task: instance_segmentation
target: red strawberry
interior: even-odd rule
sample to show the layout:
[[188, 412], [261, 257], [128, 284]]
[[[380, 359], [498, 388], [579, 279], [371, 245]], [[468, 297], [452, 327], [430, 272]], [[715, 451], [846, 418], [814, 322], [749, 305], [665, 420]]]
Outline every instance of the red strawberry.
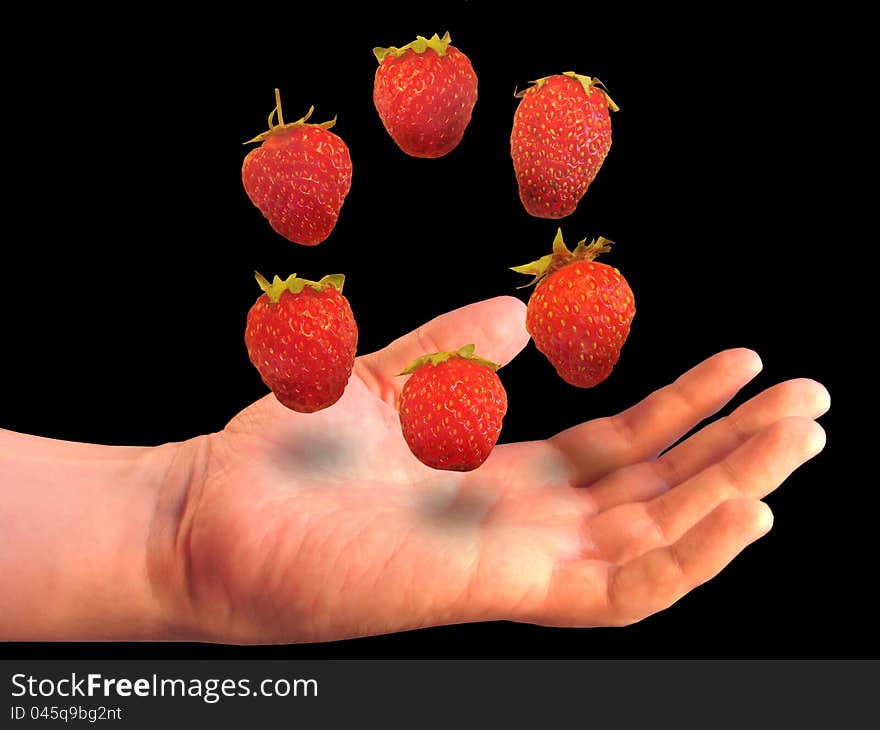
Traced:
[[572, 253], [564, 244], [560, 228], [554, 241], [552, 253], [530, 264], [513, 268], [517, 272], [535, 275], [536, 287], [530, 298], [527, 309], [526, 326], [537, 347], [550, 361], [564, 381], [579, 387], [592, 387], [606, 379], [617, 362], [635, 313], [634, 297], [629, 285], [617, 269], [593, 260], [599, 254], [609, 251], [611, 242], [600, 237], [589, 245], [582, 239]]
[[404, 152], [415, 157], [434, 158], [446, 155], [458, 145], [471, 118], [472, 111], [477, 99], [477, 79], [468, 57], [450, 44], [450, 36], [448, 32], [441, 39], [435, 33], [430, 40], [418, 35], [417, 40], [400, 48], [374, 48], [373, 52], [380, 64], [375, 74], [373, 100], [382, 122], [389, 134]]
[[257, 280], [264, 293], [259, 297], [248, 313], [245, 340], [250, 359], [266, 384], [282, 404], [293, 410], [308, 413], [327, 408], [341, 397], [351, 374], [355, 359], [358, 330], [349, 302], [341, 293], [345, 275], [326, 276], [317, 282], [296, 278], [295, 274], [283, 281], [277, 275], [271, 284], [258, 273]]
[[[273, 229], [289, 241], [309, 246], [319, 244], [329, 236], [335, 226], [342, 206], [351, 185], [352, 165], [348, 148], [342, 139], [328, 130], [335, 124], [335, 119], [319, 124], [306, 123], [313, 111], [313, 106], [301, 120], [284, 124], [279, 92], [276, 88], [276, 105], [269, 117], [269, 129], [246, 143], [262, 141], [263, 145], [248, 152], [242, 166], [242, 182], [249, 198], [267, 219]], [[277, 113], [278, 125], [272, 124]]]
[[619, 111], [598, 79], [566, 72], [535, 81], [533, 86], [518, 94], [522, 99], [515, 113], [511, 138], [511, 152], [521, 200], [530, 215], [543, 218], [561, 218], [573, 213], [603, 164], [611, 145], [611, 124], [609, 110]]
[[403, 388], [399, 402], [399, 415], [404, 438], [413, 454], [428, 467], [456, 471], [470, 471], [482, 465], [498, 440], [507, 406], [506, 392], [495, 371], [500, 366], [474, 355], [474, 345], [468, 345], [454, 352], [442, 352], [422, 356], [411, 363], [401, 374], [413, 373]]

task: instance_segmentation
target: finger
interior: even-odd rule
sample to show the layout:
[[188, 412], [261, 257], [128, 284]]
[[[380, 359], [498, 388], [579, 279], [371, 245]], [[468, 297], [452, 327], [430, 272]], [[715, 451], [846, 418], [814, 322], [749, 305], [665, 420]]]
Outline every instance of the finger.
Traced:
[[674, 543], [651, 551], [609, 572], [607, 598], [609, 624], [624, 625], [635, 622], [670, 606], [696, 587], [714, 577], [748, 545], [768, 532], [772, 525], [772, 511], [762, 502], [749, 499], [735, 499], [722, 503]]
[[581, 484], [590, 484], [600, 477], [624, 466], [655, 457], [701, 421], [715, 413], [732, 399], [734, 395], [761, 370], [761, 361], [757, 354], [748, 349], [733, 349], [716, 354], [685, 373], [670, 385], [655, 392], [636, 405], [613, 417], [585, 423], [562, 432], [553, 438], [554, 444], [568, 455], [572, 463], [574, 482]]
[[752, 398], [727, 417], [716, 421], [667, 452], [656, 461], [645, 462], [609, 475], [589, 488], [596, 511], [604, 511], [621, 504], [649, 500], [690, 478], [728, 455], [754, 435], [774, 422], [790, 417], [817, 418], [830, 408], [830, 396], [822, 385], [810, 379], [795, 379], [775, 385]]
[[360, 358], [357, 365], [360, 374], [370, 388], [386, 402], [395, 405], [406, 379], [396, 376], [413, 360], [424, 354], [458, 349], [464, 345], [473, 343], [479, 356], [503, 365], [513, 359], [528, 343], [529, 336], [525, 328], [525, 303], [513, 297], [501, 296], [472, 304], [439, 316], [412, 332], [396, 340], [383, 349]]
[[788, 418], [814, 419], [826, 412], [830, 406], [830, 397], [826, 389], [819, 383], [805, 378], [779, 384], [757, 396], [739, 408], [728, 417], [718, 421], [660, 457], [661, 466], [671, 478], [673, 485], [685, 481], [726, 456], [772, 423]]
[[767, 427], [719, 462], [664, 494], [642, 504], [668, 542], [672, 542], [721, 503], [730, 499], [742, 497], [760, 499], [772, 492], [796, 469], [821, 451], [825, 444], [825, 432], [816, 422], [802, 418], [787, 418]]
[[592, 550], [604, 559], [617, 563], [625, 563], [655, 548], [672, 544], [719, 505], [729, 500], [742, 498], [759, 499], [773, 491], [798, 467], [820, 451], [824, 444], [824, 431], [815, 422], [801, 418], [789, 418], [768, 426], [722, 460], [666, 493], [648, 501], [621, 505], [604, 512], [591, 521]]

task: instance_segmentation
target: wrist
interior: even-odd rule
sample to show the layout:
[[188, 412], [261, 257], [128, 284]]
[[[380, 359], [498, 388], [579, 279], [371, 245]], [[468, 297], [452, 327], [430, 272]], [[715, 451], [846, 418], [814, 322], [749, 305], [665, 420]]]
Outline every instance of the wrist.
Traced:
[[0, 430], [0, 533], [5, 544], [0, 554], [0, 640], [135, 640], [183, 638], [186, 628], [185, 604], [172, 598], [175, 582], [173, 530], [175, 525], [174, 505], [186, 506], [186, 493], [193, 479], [198, 440], [150, 448], [116, 447], [69, 443]]
[[199, 640], [202, 633], [195, 615], [190, 553], [193, 516], [200, 497], [214, 435], [195, 437], [185, 442], [164, 444], [144, 455], [140, 470], [152, 483], [153, 500], [143, 559], [144, 571], [151, 601], [144, 606], [149, 616], [156, 632], [149, 638], [165, 640]]

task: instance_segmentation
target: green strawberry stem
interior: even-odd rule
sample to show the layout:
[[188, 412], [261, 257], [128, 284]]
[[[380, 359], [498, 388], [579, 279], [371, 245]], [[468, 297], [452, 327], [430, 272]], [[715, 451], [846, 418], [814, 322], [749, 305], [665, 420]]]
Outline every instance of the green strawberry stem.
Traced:
[[[278, 125], [283, 126], [284, 124], [282, 107], [280, 97], [280, 90], [276, 87], [274, 90], [276, 105], [274, 109], [270, 113], [268, 120], [268, 125], [270, 129], [273, 127], [272, 121], [272, 117], [277, 114]], [[311, 106], [308, 113], [304, 119], [311, 115], [313, 111], [313, 106]]]
[[292, 274], [283, 281], [279, 276], [275, 275], [271, 283], [257, 271], [255, 277], [262, 291], [266, 293], [272, 303], [277, 303], [285, 290], [295, 294], [301, 293], [307, 285], [317, 291], [321, 291], [329, 287], [333, 287], [341, 293], [343, 288], [345, 277], [344, 273], [325, 276], [317, 282], [301, 278], [297, 278], [296, 274]]
[[[596, 88], [606, 97], [610, 110], [614, 112], [620, 111], [619, 107], [611, 98], [605, 84], [597, 78], [581, 75], [571, 71], [566, 71], [561, 74], [575, 79], [580, 82], [585, 91], [588, 95], [592, 93], [592, 89]], [[521, 98], [527, 93], [532, 90], [537, 91], [545, 84], [550, 77], [548, 76], [529, 82], [532, 86], [521, 91], [515, 90], [514, 97]]]
[[442, 57], [446, 56], [447, 49], [451, 42], [450, 33], [447, 31], [441, 39], [436, 33], [429, 39], [422, 36], [417, 36], [416, 40], [404, 46], [399, 48], [392, 46], [387, 48], [381, 47], [375, 47], [372, 51], [380, 64], [387, 56], [401, 57], [408, 49], [418, 54], [425, 53], [429, 48]]
[[[284, 121], [279, 88], [274, 88], [276, 104], [268, 117], [268, 130], [243, 143], [244, 145], [263, 141], [283, 131], [302, 126], [315, 126], [327, 129], [332, 128], [336, 122], [336, 116], [331, 120], [319, 123], [306, 123], [314, 111], [314, 106], [311, 106], [305, 116], [300, 119], [290, 123], [285, 124]], [[277, 117], [277, 124], [272, 121]]]
[[501, 366], [493, 362], [480, 357], [474, 354], [475, 348], [475, 344], [468, 344], [454, 351], [448, 351], [422, 355], [414, 360], [402, 371], [398, 375], [400, 376], [410, 374], [422, 367], [429, 364], [435, 366], [456, 357], [469, 360], [484, 366], [496, 372]]
[[613, 242], [601, 236], [586, 245], [586, 239], [579, 241], [574, 251], [570, 251], [564, 242], [561, 228], [558, 228], [553, 244], [553, 253], [544, 256], [537, 260], [527, 264], [510, 268], [515, 272], [534, 275], [534, 280], [518, 288], [525, 288], [536, 284], [566, 264], [578, 261], [589, 261], [597, 258], [600, 254], [608, 252]]

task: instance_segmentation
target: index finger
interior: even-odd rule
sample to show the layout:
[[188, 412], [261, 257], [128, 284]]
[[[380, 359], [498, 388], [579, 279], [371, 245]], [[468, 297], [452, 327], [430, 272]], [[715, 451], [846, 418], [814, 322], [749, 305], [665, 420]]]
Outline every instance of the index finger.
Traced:
[[719, 353], [698, 364], [669, 385], [654, 392], [638, 403], [615, 416], [595, 420], [572, 427], [554, 436], [552, 442], [568, 456], [574, 470], [574, 481], [581, 485], [588, 485], [612, 471], [655, 457], [706, 418], [714, 414], [730, 401], [742, 387], [755, 377], [762, 367], [760, 359], [756, 353], [747, 349], [731, 349]]

